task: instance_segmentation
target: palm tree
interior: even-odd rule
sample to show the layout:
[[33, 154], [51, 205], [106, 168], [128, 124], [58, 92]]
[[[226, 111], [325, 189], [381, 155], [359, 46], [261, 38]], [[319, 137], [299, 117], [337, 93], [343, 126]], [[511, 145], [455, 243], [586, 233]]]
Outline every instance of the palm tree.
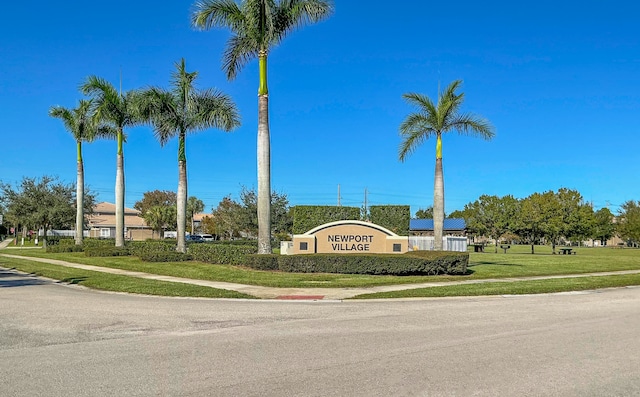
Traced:
[[228, 28], [233, 32], [223, 56], [223, 67], [226, 71], [229, 80], [234, 79], [241, 68], [247, 64], [251, 59], [258, 58], [259, 66], [257, 159], [258, 172], [258, 253], [271, 253], [271, 222], [270, 139], [268, 112], [267, 59], [270, 49], [281, 42], [292, 30], [310, 23], [314, 23], [328, 17], [333, 11], [333, 2], [329, 0], [242, 0], [238, 3], [234, 0], [200, 0], [195, 3], [192, 23], [196, 28], [207, 29], [214, 27]]
[[135, 110], [132, 103], [132, 98], [135, 94], [134, 90], [123, 94], [117, 91], [112, 84], [101, 78], [94, 76], [89, 76], [80, 88], [83, 93], [93, 98], [94, 118], [110, 125], [116, 130], [117, 150], [115, 196], [116, 226], [115, 247], [124, 247], [124, 200], [125, 194], [124, 161], [123, 146], [125, 137], [124, 130], [125, 127], [133, 126], [140, 123], [135, 116]]
[[187, 201], [187, 212], [191, 220], [191, 234], [194, 234], [194, 215], [203, 211], [204, 211], [205, 206], [203, 201], [194, 196], [190, 196]]
[[464, 93], [457, 94], [456, 90], [461, 86], [462, 81], [456, 80], [439, 93], [438, 101], [436, 105], [426, 96], [415, 93], [404, 94], [403, 96], [409, 103], [418, 107], [419, 112], [409, 114], [400, 126], [400, 134], [403, 139], [399, 149], [399, 158], [402, 162], [424, 141], [430, 137], [436, 137], [436, 160], [434, 184], [434, 199], [433, 208], [434, 230], [434, 250], [442, 250], [443, 240], [444, 206], [444, 187], [442, 161], [442, 134], [455, 131], [462, 135], [474, 135], [489, 140], [494, 136], [494, 128], [488, 121], [481, 117], [472, 114], [459, 112], [464, 99]]
[[90, 116], [91, 106], [91, 100], [80, 100], [78, 107], [74, 109], [70, 109], [59, 106], [54, 106], [49, 109], [49, 116], [61, 119], [65, 127], [71, 134], [76, 141], [77, 157], [76, 209], [76, 218], [75, 245], [82, 245], [83, 241], [84, 219], [84, 175], [82, 151], [82, 142], [91, 142], [98, 137], [111, 136], [116, 132], [107, 126], [98, 123]]
[[179, 176], [177, 196], [177, 251], [186, 252], [185, 236], [187, 203], [186, 134], [214, 127], [225, 131], [229, 131], [240, 125], [238, 112], [236, 106], [230, 97], [216, 90], [197, 91], [193, 84], [198, 74], [197, 72], [186, 72], [184, 58], [180, 63], [176, 63], [177, 71], [173, 73], [172, 89], [168, 91], [160, 88], [152, 87], [139, 93], [136, 99], [136, 106], [140, 113], [141, 120], [147, 121], [153, 126], [155, 135], [162, 146], [171, 138], [178, 136], [179, 143], [178, 150], [178, 166]]

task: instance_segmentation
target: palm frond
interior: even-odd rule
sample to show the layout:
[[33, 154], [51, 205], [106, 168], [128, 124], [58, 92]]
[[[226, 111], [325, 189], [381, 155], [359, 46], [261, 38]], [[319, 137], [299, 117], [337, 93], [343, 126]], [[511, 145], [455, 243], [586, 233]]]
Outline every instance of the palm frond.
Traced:
[[191, 16], [191, 22], [194, 27], [204, 30], [210, 29], [214, 27], [226, 27], [234, 31], [240, 30], [245, 22], [245, 17], [238, 5], [234, 0], [200, 0], [195, 3], [193, 9]]
[[228, 41], [226, 48], [223, 55], [223, 70], [226, 70], [228, 80], [234, 80], [237, 74], [249, 61], [258, 57], [260, 47], [257, 44], [251, 37], [235, 35], [231, 37]]
[[275, 30], [278, 34], [280, 40], [291, 31], [309, 24], [316, 23], [329, 17], [334, 11], [334, 6], [333, 1], [321, 0], [281, 0], [275, 11], [274, 18], [274, 24]]
[[456, 119], [452, 121], [451, 128], [459, 132], [458, 133], [466, 135], [472, 135], [480, 137], [486, 140], [489, 140], [495, 136], [494, 128], [489, 121], [481, 117], [468, 113], [458, 115]]
[[433, 119], [430, 115], [426, 115], [421, 113], [412, 113], [400, 124], [400, 134], [403, 139], [399, 148], [399, 157], [400, 161], [404, 161], [408, 155], [412, 154], [418, 146], [419, 146], [427, 139], [433, 135], [434, 135], [438, 132], [434, 128]]

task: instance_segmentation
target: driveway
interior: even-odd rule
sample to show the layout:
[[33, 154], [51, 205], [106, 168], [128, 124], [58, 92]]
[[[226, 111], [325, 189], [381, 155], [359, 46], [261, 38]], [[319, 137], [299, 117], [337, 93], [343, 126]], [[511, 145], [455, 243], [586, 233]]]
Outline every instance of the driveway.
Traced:
[[253, 301], [155, 297], [99, 292], [5, 272], [0, 275], [0, 389], [3, 396], [419, 396], [627, 396], [640, 394], [640, 337], [640, 288], [623, 288], [593, 292], [529, 296], [370, 301]]

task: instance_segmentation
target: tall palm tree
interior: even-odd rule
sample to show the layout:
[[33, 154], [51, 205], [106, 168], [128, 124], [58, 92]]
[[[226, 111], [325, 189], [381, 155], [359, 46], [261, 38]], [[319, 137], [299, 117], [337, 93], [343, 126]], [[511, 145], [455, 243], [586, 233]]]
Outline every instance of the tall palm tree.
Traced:
[[194, 83], [198, 73], [186, 71], [184, 58], [180, 63], [176, 63], [176, 70], [173, 74], [172, 87], [170, 91], [155, 87], [150, 88], [139, 93], [136, 97], [136, 106], [140, 113], [140, 118], [152, 124], [155, 135], [162, 146], [170, 139], [177, 136], [179, 141], [178, 152], [178, 166], [179, 176], [177, 196], [177, 251], [186, 252], [185, 238], [187, 197], [186, 134], [214, 127], [228, 132], [241, 124], [236, 106], [230, 97], [216, 90], [209, 89], [202, 91], [195, 90]]
[[232, 33], [223, 56], [223, 67], [226, 71], [229, 80], [234, 79], [239, 71], [252, 59], [258, 58], [259, 66], [257, 158], [258, 171], [258, 253], [271, 253], [271, 222], [270, 139], [268, 112], [267, 60], [270, 49], [279, 43], [294, 29], [327, 18], [333, 11], [333, 2], [329, 0], [242, 0], [238, 3], [234, 0], [200, 0], [195, 3], [192, 23], [196, 28], [207, 29], [214, 27], [229, 28]]
[[190, 196], [187, 201], [187, 212], [190, 218], [191, 222], [191, 234], [194, 234], [194, 215], [203, 211], [204, 211], [205, 206], [203, 201], [194, 196]]
[[124, 128], [139, 124], [132, 101], [135, 91], [130, 91], [123, 94], [114, 88], [112, 84], [97, 76], [89, 76], [80, 88], [83, 93], [91, 97], [93, 101], [94, 118], [110, 125], [116, 130], [117, 151], [115, 196], [116, 226], [115, 247], [124, 247], [124, 207], [125, 187], [123, 146], [125, 138]]
[[83, 241], [84, 219], [84, 173], [82, 151], [82, 142], [91, 142], [98, 137], [111, 136], [116, 132], [108, 126], [97, 123], [91, 116], [91, 100], [80, 100], [78, 107], [74, 109], [70, 109], [59, 106], [54, 106], [50, 108], [49, 113], [50, 117], [61, 119], [65, 127], [71, 134], [76, 142], [77, 162], [76, 203], [76, 218], [75, 245], [82, 245]]
[[399, 149], [399, 160], [403, 161], [421, 144], [430, 137], [436, 137], [436, 160], [434, 184], [434, 198], [433, 209], [435, 250], [443, 250], [444, 198], [444, 186], [442, 160], [442, 134], [455, 131], [462, 135], [474, 135], [489, 140], [494, 136], [494, 127], [482, 117], [459, 111], [464, 99], [464, 93], [457, 94], [456, 90], [461, 86], [462, 81], [456, 80], [439, 93], [437, 104], [426, 96], [415, 93], [403, 94], [405, 100], [418, 108], [418, 112], [409, 114], [400, 126], [400, 134], [403, 139]]

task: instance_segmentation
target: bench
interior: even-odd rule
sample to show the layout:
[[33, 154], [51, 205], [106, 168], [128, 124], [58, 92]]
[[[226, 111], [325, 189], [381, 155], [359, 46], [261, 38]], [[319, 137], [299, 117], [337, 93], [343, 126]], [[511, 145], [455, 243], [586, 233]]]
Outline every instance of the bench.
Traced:
[[484, 244], [478, 243], [480, 244], [469, 244], [474, 248], [474, 252], [484, 252]]
[[500, 245], [500, 248], [503, 249], [505, 254], [506, 254], [507, 250], [510, 249], [510, 245]]
[[574, 254], [575, 256], [576, 252], [571, 248], [559, 248], [560, 253], [563, 255], [569, 255]]

